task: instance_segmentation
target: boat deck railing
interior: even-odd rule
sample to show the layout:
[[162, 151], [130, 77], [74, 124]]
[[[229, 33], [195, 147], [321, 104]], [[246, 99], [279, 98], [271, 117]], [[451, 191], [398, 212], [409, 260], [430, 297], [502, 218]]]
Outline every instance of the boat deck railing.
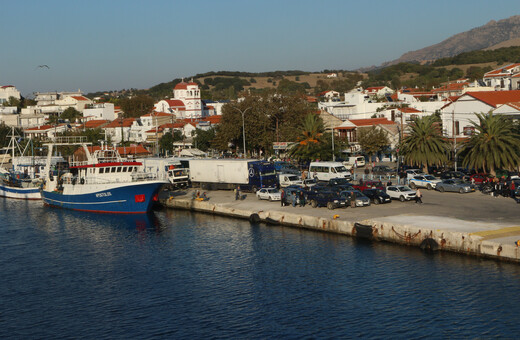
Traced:
[[71, 177], [63, 177], [63, 184], [101, 184], [124, 183], [144, 182], [148, 181], [163, 180], [167, 181], [167, 176], [164, 174], [137, 172], [130, 175], [131, 176], [107, 177], [95, 176], [91, 176], [83, 178], [83, 182], [81, 182], [81, 178], [77, 176]]

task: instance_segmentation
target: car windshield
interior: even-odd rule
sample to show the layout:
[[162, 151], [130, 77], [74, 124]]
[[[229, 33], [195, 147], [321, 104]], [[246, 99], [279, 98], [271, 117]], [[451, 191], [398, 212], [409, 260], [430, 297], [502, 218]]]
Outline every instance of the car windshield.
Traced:
[[333, 180], [336, 184], [348, 184], [347, 180], [344, 178], [337, 178]]
[[294, 175], [290, 175], [292, 176], [287, 176], [288, 180], [293, 181], [297, 181], [299, 179], [298, 176]]
[[260, 175], [263, 176], [275, 175], [276, 173], [273, 168], [273, 170], [260, 170]]
[[343, 172], [347, 172], [347, 169], [343, 166], [337, 166], [339, 167], [335, 167], [335, 169], [338, 173]]
[[433, 180], [437, 179], [433, 176], [431, 175], [427, 175], [423, 177], [426, 179], [429, 180]]
[[411, 189], [407, 186], [400, 186], [396, 188], [398, 189], [397, 190], [402, 192], [403, 191], [411, 191]]
[[267, 192], [270, 193], [279, 193], [279, 190], [277, 189], [267, 189]]

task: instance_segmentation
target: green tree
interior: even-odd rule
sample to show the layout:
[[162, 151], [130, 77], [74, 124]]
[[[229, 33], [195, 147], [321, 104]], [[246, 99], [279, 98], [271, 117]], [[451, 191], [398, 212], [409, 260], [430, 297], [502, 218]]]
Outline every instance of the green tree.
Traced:
[[164, 155], [167, 151], [169, 155], [173, 154], [173, 143], [175, 142], [182, 141], [184, 137], [182, 134], [182, 132], [178, 130], [174, 130], [173, 137], [171, 133], [167, 133], [162, 136], [159, 140], [158, 145], [159, 143], [160, 153]]
[[475, 134], [473, 134], [465, 144], [463, 148], [467, 153], [463, 160], [463, 165], [487, 171], [495, 177], [497, 169], [503, 169], [512, 170], [520, 166], [520, 136], [516, 131], [515, 125], [506, 117], [499, 115], [495, 115], [491, 112], [487, 114], [476, 114], [479, 122], [471, 122], [475, 129]]
[[122, 109], [124, 113], [125, 118], [133, 117], [137, 118], [150, 112], [153, 108], [154, 102], [153, 98], [147, 95], [139, 95], [129, 98], [122, 99], [120, 103]]
[[441, 165], [447, 161], [446, 151], [448, 148], [448, 142], [443, 138], [439, 124], [436, 121], [436, 117], [432, 115], [414, 119], [406, 131], [407, 135], [404, 139], [401, 146], [401, 153], [404, 157], [405, 163], [417, 166], [422, 166], [425, 173], [430, 165]]
[[379, 127], [373, 126], [369, 128], [363, 128], [359, 130], [358, 139], [361, 148], [367, 155], [372, 156], [383, 150], [388, 147], [390, 143], [387, 132]]
[[81, 112], [72, 107], [68, 107], [70, 108], [65, 109], [60, 116], [60, 119], [67, 120], [70, 122], [75, 122], [77, 118], [81, 118], [82, 116]]
[[301, 132], [296, 144], [291, 149], [289, 153], [291, 157], [295, 157], [299, 159], [303, 159], [307, 160], [311, 159], [320, 158], [321, 145], [325, 142], [322, 138], [324, 131], [324, 127], [323, 120], [317, 115], [313, 113], [310, 113], [306, 115], [301, 127]]
[[299, 132], [299, 126], [307, 113], [312, 111], [311, 105], [300, 96], [294, 95], [283, 95], [270, 91], [266, 91], [260, 94], [246, 95], [242, 102], [232, 102], [223, 106], [222, 111], [222, 118], [213, 141], [212, 146], [220, 150], [228, 150], [231, 145], [242, 149], [243, 142], [242, 125], [242, 111], [244, 115], [244, 121], [247, 150], [262, 151], [266, 154], [271, 153], [273, 142], [278, 141], [284, 141], [288, 142], [295, 141]]
[[10, 96], [7, 101], [6, 100], [3, 104], [3, 106], [10, 107], [16, 107], [20, 106], [21, 101], [18, 99], [12, 96]]
[[212, 142], [215, 137], [216, 134], [215, 129], [211, 128], [207, 130], [197, 129], [196, 130], [196, 134], [194, 138], [194, 142], [197, 148], [203, 151], [207, 151], [210, 147]]

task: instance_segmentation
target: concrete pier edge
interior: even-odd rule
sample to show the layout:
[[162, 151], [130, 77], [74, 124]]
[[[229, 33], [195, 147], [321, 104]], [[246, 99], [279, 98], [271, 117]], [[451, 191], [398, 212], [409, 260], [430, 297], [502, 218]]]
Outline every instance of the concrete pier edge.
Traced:
[[167, 208], [187, 210], [260, 222], [273, 225], [279, 225], [332, 233], [341, 234], [353, 237], [370, 239], [376, 241], [384, 241], [402, 245], [419, 247], [424, 250], [431, 251], [444, 251], [511, 262], [520, 263], [520, 251], [518, 246], [485, 240], [482, 236], [467, 233], [417, 227], [413, 225], [382, 222], [375, 219], [367, 219], [357, 222], [296, 214], [272, 210], [263, 210], [257, 211], [232, 208], [206, 201], [201, 201], [184, 198], [169, 198], [159, 200], [160, 204]]

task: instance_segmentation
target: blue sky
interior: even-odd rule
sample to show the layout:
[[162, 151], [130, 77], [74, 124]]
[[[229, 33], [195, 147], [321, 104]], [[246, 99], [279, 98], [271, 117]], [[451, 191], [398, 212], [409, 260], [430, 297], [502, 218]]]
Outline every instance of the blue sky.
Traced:
[[[142, 1], [122, 0], [86, 1], [63, 0], [31, 1], [2, 1], [0, 19], [0, 29], [4, 38], [0, 60], [0, 85], [14, 85], [25, 95], [38, 91], [65, 91], [81, 89], [84, 93], [129, 88], [145, 88], [174, 79], [211, 71], [240, 71], [259, 72], [281, 70], [320, 71], [326, 69], [354, 69], [378, 64], [398, 58], [404, 53], [437, 43], [453, 35], [485, 24], [491, 20], [500, 20], [520, 13], [520, 0], [429, 1], [413, 0], [380, 1], [322, 0], [265, 0], [261, 1], [235, 0], [182, 0], [156, 0]], [[50, 69], [36, 68], [43, 64], [49, 65]]]

